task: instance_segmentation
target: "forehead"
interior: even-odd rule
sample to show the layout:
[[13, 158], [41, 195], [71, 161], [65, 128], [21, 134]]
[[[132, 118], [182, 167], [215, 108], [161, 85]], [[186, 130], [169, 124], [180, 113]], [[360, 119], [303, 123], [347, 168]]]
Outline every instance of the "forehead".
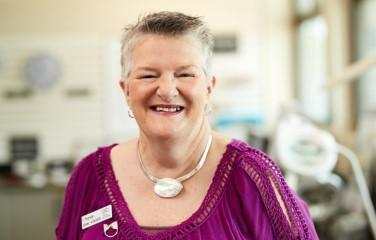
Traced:
[[132, 61], [133, 69], [140, 67], [178, 67], [190, 65], [194, 65], [199, 66], [203, 64], [205, 56], [200, 42], [192, 36], [164, 36], [152, 34], [148, 34], [146, 35], [142, 35], [135, 45], [132, 52]]

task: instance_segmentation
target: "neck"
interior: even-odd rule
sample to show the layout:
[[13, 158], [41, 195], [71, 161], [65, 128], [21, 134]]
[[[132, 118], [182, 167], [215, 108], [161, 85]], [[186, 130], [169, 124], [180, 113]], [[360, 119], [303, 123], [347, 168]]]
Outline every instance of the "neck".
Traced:
[[157, 177], [170, 177], [175, 178], [192, 170], [198, 162], [204, 150], [211, 133], [210, 124], [206, 121], [204, 121], [197, 131], [192, 131], [189, 135], [185, 135], [169, 139], [151, 138], [141, 133], [139, 138], [140, 144], [140, 151], [142, 158], [144, 164], [151, 174]]

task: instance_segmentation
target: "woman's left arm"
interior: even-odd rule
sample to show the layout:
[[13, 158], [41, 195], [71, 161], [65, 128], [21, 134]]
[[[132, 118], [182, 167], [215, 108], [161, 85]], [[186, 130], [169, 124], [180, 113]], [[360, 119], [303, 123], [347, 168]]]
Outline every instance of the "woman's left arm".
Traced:
[[279, 239], [301, 239], [314, 240], [319, 239], [318, 237], [306, 203], [288, 186], [279, 168], [270, 157], [261, 151], [242, 143], [240, 146], [241, 153], [240, 166], [256, 186], [260, 195], [261, 201], [262, 201], [268, 215], [276, 237]]

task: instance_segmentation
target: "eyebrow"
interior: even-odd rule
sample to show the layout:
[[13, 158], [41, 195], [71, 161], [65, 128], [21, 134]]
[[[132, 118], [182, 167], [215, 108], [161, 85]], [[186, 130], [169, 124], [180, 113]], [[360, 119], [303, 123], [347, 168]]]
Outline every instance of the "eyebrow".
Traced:
[[157, 71], [157, 69], [149, 67], [139, 67], [134, 70], [136, 71], [142, 70], [151, 71]]
[[186, 65], [179, 67], [178, 70], [182, 70], [193, 67], [195, 68], [199, 68], [195, 65]]
[[[150, 71], [158, 71], [157, 69], [150, 67], [144, 66], [146, 67], [139, 67], [134, 70], [137, 71], [141, 71], [139, 70]], [[193, 64], [189, 65], [184, 65], [177, 68], [178, 71], [187, 69], [192, 67], [197, 68], [199, 68], [195, 65], [191, 65]]]

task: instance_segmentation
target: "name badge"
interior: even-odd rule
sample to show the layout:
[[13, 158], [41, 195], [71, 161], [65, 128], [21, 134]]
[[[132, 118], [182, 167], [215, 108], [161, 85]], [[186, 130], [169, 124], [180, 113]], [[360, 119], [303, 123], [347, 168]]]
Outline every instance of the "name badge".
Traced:
[[112, 218], [112, 205], [108, 205], [95, 211], [85, 215], [81, 217], [82, 229], [85, 229], [91, 226], [106, 220]]

